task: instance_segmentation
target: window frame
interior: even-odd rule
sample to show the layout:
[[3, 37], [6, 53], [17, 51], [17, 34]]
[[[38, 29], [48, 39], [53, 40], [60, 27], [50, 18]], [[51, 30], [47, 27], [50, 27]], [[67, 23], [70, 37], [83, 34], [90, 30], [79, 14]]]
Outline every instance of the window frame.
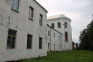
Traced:
[[32, 20], [33, 22], [34, 14], [34, 8], [30, 6], [29, 7], [29, 20]]
[[51, 23], [51, 27], [54, 28], [55, 28], [55, 27], [54, 23]]
[[39, 16], [39, 23], [42, 27], [43, 25], [43, 15], [41, 13]]
[[61, 24], [62, 23], [58, 22], [58, 28], [61, 28]]
[[33, 35], [27, 34], [27, 49], [32, 49], [32, 45], [33, 39]]
[[50, 50], [50, 43], [48, 43], [48, 50]]
[[39, 37], [39, 49], [42, 49], [43, 47], [43, 38], [41, 37]]
[[48, 36], [50, 36], [50, 31], [48, 29]]
[[68, 27], [68, 23], [66, 22], [65, 21], [65, 26], [63, 27], [67, 28]]
[[68, 42], [68, 32], [65, 32], [65, 41]]
[[[8, 30], [7, 43], [7, 49], [15, 49], [16, 45], [16, 37], [17, 31], [12, 29], [10, 29]], [[9, 38], [10, 36], [10, 40]], [[13, 38], [14, 38], [14, 39], [13, 40]]]
[[12, 2], [11, 6], [12, 4], [11, 9], [13, 10], [15, 10], [13, 11], [20, 13], [18, 12], [19, 10], [19, 6], [20, 0], [12, 0]]

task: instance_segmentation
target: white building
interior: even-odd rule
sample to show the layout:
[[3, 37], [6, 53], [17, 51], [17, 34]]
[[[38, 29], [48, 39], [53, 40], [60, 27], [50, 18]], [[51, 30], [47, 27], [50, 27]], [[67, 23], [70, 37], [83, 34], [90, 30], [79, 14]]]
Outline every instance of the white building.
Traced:
[[[9, 61], [14, 61], [27, 58], [39, 57], [40, 56], [45, 56], [47, 55], [47, 51], [61, 51], [72, 50], [72, 41], [71, 28], [71, 24], [70, 26], [71, 21], [70, 19], [63, 15], [59, 15], [48, 18], [48, 22], [47, 19], [47, 10], [42, 7], [36, 0], [0, 0], [0, 62]], [[52, 23], [52, 27], [51, 25]]]
[[49, 25], [47, 31], [48, 32], [50, 32], [50, 37], [49, 35], [47, 39], [48, 45], [48, 51], [52, 50], [52, 51], [56, 50], [54, 51], [65, 51], [72, 50], [72, 37], [71, 24], [71, 20], [67, 17], [62, 14], [58, 14], [60, 15], [56, 15], [48, 17], [47, 24]]
[[58, 31], [57, 30], [52, 28], [51, 26], [47, 25], [47, 39], [48, 47], [48, 51], [64, 51], [62, 50], [63, 48], [62, 46], [63, 42], [62, 40], [63, 34]]
[[0, 0], [0, 62], [7, 61], [17, 60], [27, 58], [37, 57], [42, 56], [46, 56], [47, 54], [47, 13], [46, 9], [45, 9], [35, 0]]

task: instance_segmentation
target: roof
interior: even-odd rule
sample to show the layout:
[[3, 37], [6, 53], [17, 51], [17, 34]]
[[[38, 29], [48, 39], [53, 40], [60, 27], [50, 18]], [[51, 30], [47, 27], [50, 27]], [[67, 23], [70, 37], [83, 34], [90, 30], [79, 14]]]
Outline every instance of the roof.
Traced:
[[49, 20], [52, 19], [62, 18], [65, 18], [70, 20], [71, 19], [62, 14], [57, 14], [59, 15], [50, 16], [49, 15], [47, 19]]
[[48, 12], [44, 7], [35, 0], [32, 1], [34, 1], [43, 9], [47, 12]]

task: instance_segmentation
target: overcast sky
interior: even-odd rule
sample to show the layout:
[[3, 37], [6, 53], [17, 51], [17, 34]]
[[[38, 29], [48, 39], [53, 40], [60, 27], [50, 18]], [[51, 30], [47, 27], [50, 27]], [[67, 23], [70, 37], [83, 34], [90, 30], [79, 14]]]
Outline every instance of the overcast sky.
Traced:
[[86, 29], [86, 26], [90, 23], [92, 19], [93, 9], [93, 0], [37, 0], [44, 8], [48, 10], [48, 16], [59, 14], [63, 14], [68, 17], [72, 20], [71, 25], [72, 23], [72, 38], [74, 42], [79, 42], [80, 31], [82, 31], [85, 27]]

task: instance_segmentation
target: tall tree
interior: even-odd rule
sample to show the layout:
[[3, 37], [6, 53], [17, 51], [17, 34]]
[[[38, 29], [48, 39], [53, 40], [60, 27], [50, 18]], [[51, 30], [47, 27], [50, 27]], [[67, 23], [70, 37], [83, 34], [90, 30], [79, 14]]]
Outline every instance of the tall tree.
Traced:
[[79, 39], [80, 37], [80, 42], [79, 49], [87, 50], [89, 48], [88, 43], [88, 36], [87, 29], [84, 29], [81, 33]]
[[82, 31], [79, 38], [80, 40], [79, 50], [80, 49], [89, 50], [93, 50], [93, 18], [92, 21], [90, 24], [88, 24], [87, 28]]
[[89, 40], [88, 41], [90, 49], [93, 50], [93, 19], [92, 22], [89, 24], [88, 29], [88, 34]]

